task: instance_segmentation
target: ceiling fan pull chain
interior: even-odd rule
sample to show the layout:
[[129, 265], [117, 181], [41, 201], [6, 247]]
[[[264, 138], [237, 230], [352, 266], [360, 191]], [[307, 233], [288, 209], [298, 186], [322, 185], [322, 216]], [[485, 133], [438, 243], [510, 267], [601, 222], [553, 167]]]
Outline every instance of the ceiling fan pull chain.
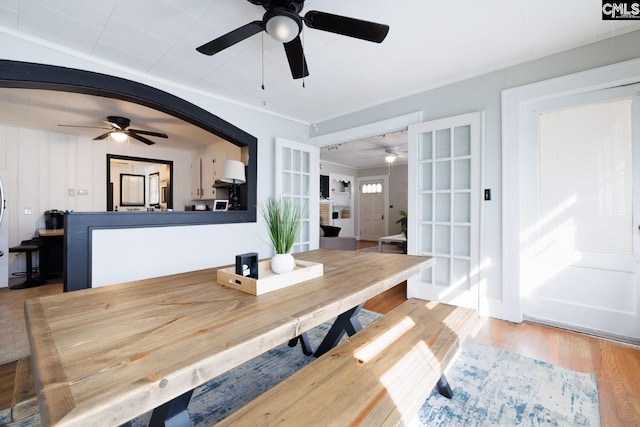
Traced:
[[262, 68], [261, 73], [262, 77], [262, 82], [261, 86], [262, 90], [265, 90], [264, 79], [264, 32], [262, 32], [261, 36], [261, 45], [262, 43], [261, 50], [261, 66]]

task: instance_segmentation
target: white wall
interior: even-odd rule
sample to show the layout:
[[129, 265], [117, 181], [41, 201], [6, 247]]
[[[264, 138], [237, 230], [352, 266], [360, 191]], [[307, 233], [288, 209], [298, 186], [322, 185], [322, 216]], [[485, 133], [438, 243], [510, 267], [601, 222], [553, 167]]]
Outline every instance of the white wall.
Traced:
[[[155, 276], [199, 268], [210, 267], [234, 263], [236, 253], [258, 252], [262, 258], [271, 255], [262, 219], [258, 218], [258, 223], [235, 225], [213, 225], [185, 227], [164, 227], [160, 229], [130, 229], [126, 231], [127, 245], [121, 245], [122, 231], [103, 231], [93, 242], [92, 259], [101, 265], [95, 265], [92, 277], [93, 282], [102, 284]], [[265, 113], [256, 109], [230, 103], [154, 77], [105, 62], [94, 61], [80, 53], [57, 48], [52, 45], [19, 38], [14, 34], [0, 33], [0, 43], [3, 59], [51, 64], [98, 72], [125, 78], [149, 85], [173, 94], [197, 105], [251, 134], [258, 138], [258, 169], [257, 192], [259, 201], [274, 193], [274, 144], [276, 136], [302, 142], [308, 142], [309, 126]], [[91, 165], [72, 165], [69, 174], [75, 186], [82, 185], [75, 177], [83, 172], [91, 174]], [[27, 233], [27, 229], [36, 230], [38, 222], [33, 215], [19, 221], [21, 233]], [[34, 182], [24, 184], [24, 192], [36, 195], [39, 183]], [[55, 199], [50, 202], [60, 209], [66, 208], [80, 210], [74, 206], [65, 207], [62, 200]], [[37, 152], [34, 141], [30, 143], [19, 152]], [[175, 185], [182, 185], [177, 179], [190, 180], [189, 173], [180, 179], [176, 173]], [[105, 172], [106, 160], [102, 160], [101, 172], [93, 170], [94, 174]], [[26, 167], [30, 160], [20, 156], [19, 162]], [[79, 150], [87, 149], [84, 144], [76, 144]], [[126, 153], [133, 156], [152, 157], [139, 154]], [[106, 200], [104, 187], [101, 199]], [[42, 206], [38, 206], [39, 211], [47, 209]]]
[[[191, 156], [189, 151], [137, 144], [123, 144], [113, 142], [109, 139], [98, 141], [67, 134], [30, 129], [0, 126], [0, 170], [7, 171], [9, 178], [6, 185], [8, 211], [10, 215], [9, 228], [9, 246], [14, 246], [37, 235], [37, 230], [45, 227], [44, 212], [52, 209], [76, 211], [106, 211], [106, 153], [130, 156], [155, 158], [174, 161], [174, 192], [184, 198], [189, 197]], [[25, 270], [25, 255], [8, 254], [10, 274]], [[183, 206], [185, 201], [176, 198], [176, 206]], [[87, 195], [78, 195], [78, 190], [87, 190]], [[75, 195], [71, 196], [69, 190], [73, 190]]]
[[501, 116], [501, 90], [624, 61], [640, 57], [640, 32], [633, 32], [619, 37], [557, 54], [538, 60], [489, 73], [482, 76], [420, 93], [317, 124], [313, 133], [314, 137], [343, 131], [416, 111], [421, 112], [423, 121], [427, 121], [477, 111], [485, 111], [485, 155], [483, 168], [485, 187], [492, 189], [492, 201], [483, 201], [484, 217], [483, 232], [484, 243], [481, 249], [481, 261], [480, 282], [485, 284], [492, 309], [491, 315], [503, 317], [502, 296], [502, 226], [501, 207], [502, 201], [501, 174], [502, 127]]

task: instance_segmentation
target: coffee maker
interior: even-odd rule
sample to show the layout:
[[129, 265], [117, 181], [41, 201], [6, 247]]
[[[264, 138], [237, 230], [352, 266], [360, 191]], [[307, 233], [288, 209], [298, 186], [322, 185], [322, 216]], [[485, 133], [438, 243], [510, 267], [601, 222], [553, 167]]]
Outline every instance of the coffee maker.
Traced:
[[59, 210], [54, 209], [52, 210], [45, 211], [45, 225], [46, 229], [64, 229], [64, 212]]

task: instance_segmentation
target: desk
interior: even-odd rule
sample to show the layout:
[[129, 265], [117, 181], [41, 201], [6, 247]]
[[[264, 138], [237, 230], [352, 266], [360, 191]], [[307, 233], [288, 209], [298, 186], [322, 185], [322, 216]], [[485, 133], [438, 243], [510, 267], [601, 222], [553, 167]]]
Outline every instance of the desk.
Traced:
[[184, 395], [203, 383], [288, 340], [359, 305], [432, 265], [433, 258], [402, 255], [320, 249], [295, 255], [298, 259], [323, 263], [325, 275], [278, 291], [256, 296], [216, 284], [216, 268], [26, 300], [25, 314], [43, 425], [77, 426], [98, 425], [118, 425]]
[[42, 245], [40, 249], [40, 271], [42, 276], [46, 279], [53, 277], [62, 275], [63, 271], [63, 261], [64, 245], [63, 241], [64, 237], [64, 229], [38, 229], [38, 234], [41, 239]]

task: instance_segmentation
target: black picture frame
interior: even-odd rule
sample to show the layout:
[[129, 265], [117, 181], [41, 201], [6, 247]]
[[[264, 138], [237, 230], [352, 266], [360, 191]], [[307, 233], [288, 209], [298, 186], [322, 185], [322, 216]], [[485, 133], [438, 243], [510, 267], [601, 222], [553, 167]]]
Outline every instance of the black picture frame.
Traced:
[[229, 201], [227, 200], [223, 200], [217, 199], [215, 200], [214, 201], [213, 210], [216, 211], [227, 211], [228, 209]]

